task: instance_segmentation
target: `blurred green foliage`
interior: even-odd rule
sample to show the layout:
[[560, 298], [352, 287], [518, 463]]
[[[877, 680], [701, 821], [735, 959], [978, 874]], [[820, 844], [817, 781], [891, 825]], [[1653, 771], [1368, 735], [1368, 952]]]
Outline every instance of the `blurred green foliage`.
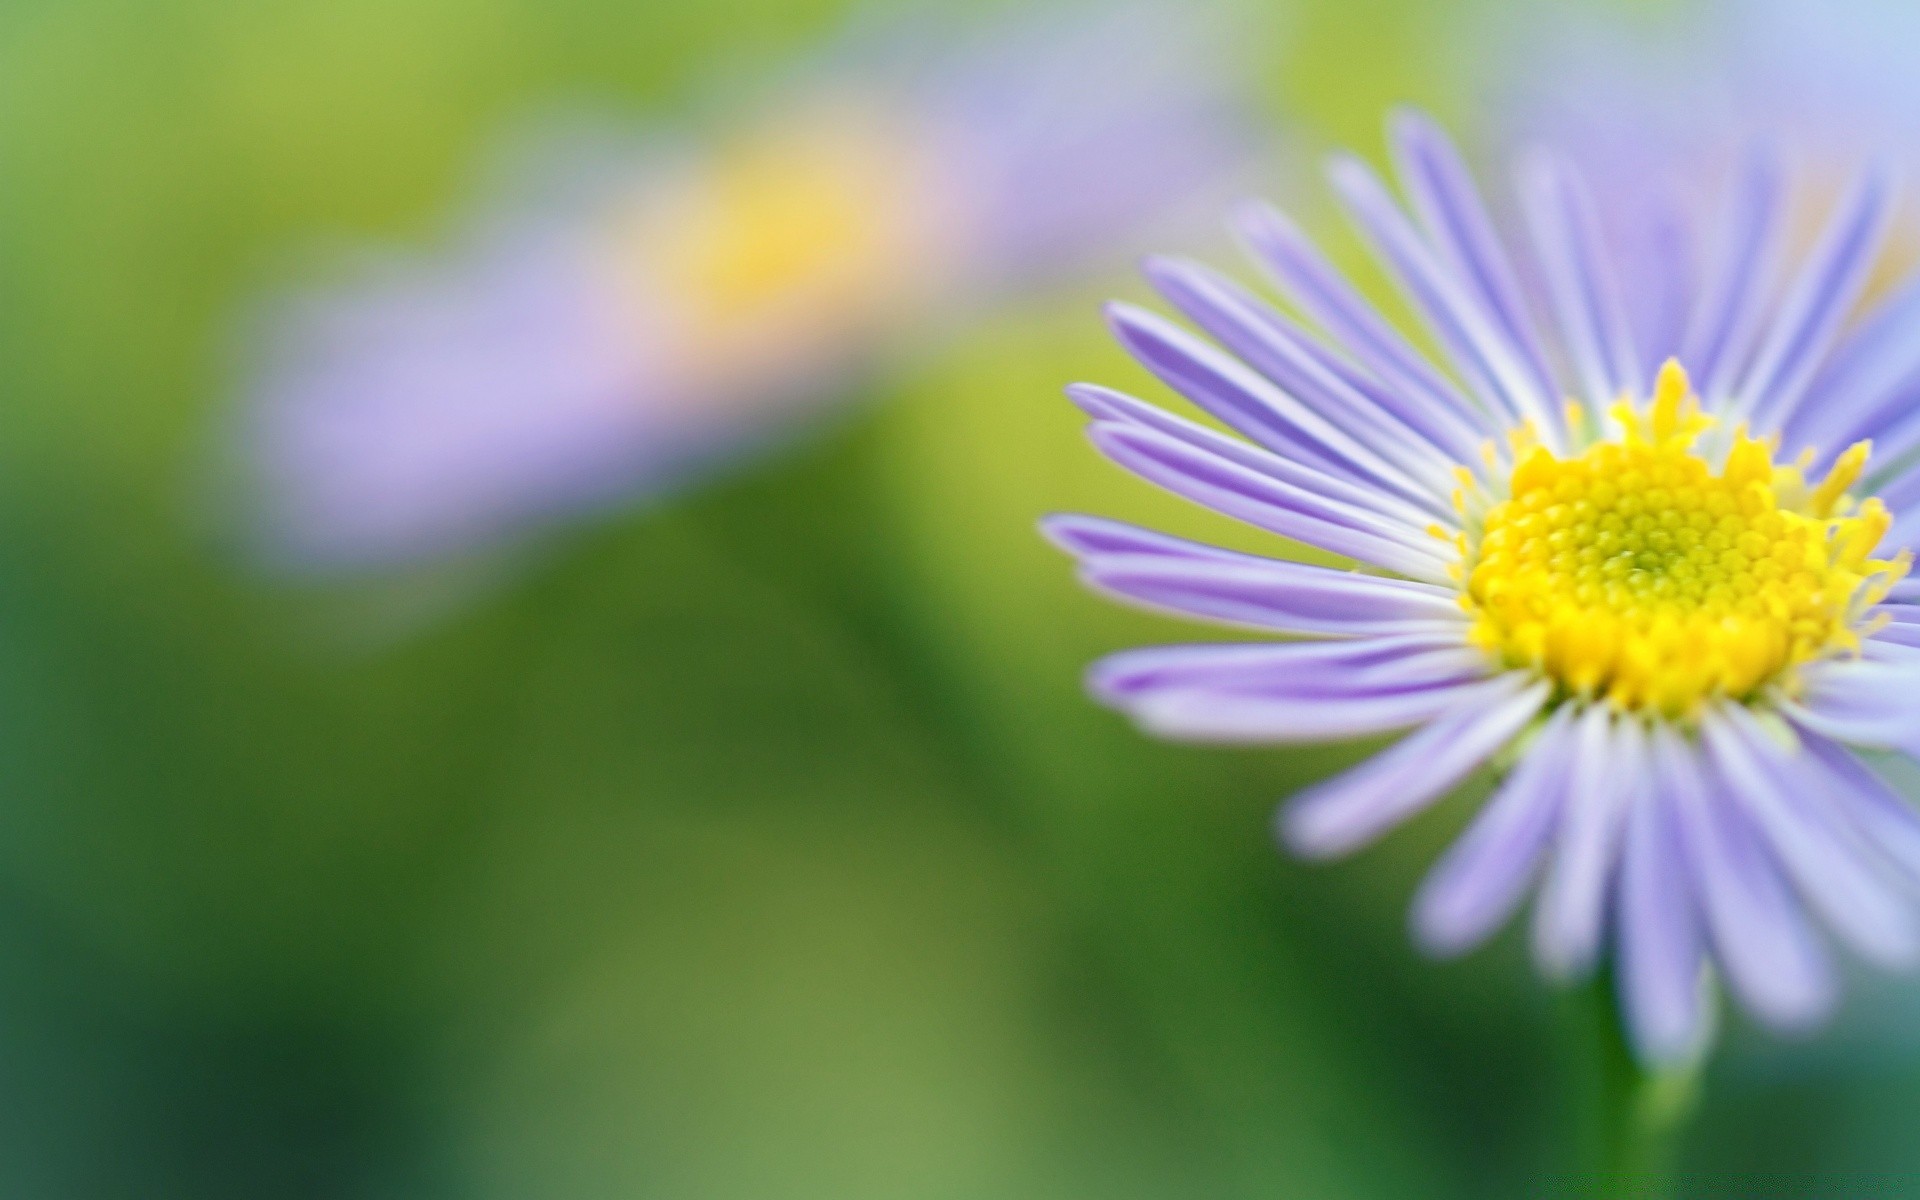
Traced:
[[[14, 0], [0, 20], [0, 812], [0, 1195], [31, 1197], [1350, 1197], [1532, 1194], [1571, 1161], [1576, 1064], [1554, 1048], [1555, 1000], [1529, 976], [1517, 938], [1460, 965], [1430, 966], [1404, 945], [1404, 896], [1470, 798], [1338, 871], [1284, 862], [1265, 834], [1274, 801], [1361, 751], [1223, 752], [1152, 744], [1082, 698], [1079, 672], [1106, 649], [1208, 635], [1086, 597], [1032, 529], [1042, 511], [1080, 507], [1243, 542], [1245, 537], [1100, 465], [1057, 389], [1070, 377], [1142, 382], [1099, 332], [1093, 291], [1003, 311], [787, 454], [658, 511], [628, 513], [556, 540], [518, 575], [406, 636], [351, 636], [366, 595], [275, 586], [227, 552], [208, 502], [244, 302], [287, 278], [316, 238], [430, 236], [502, 129], [532, 112], [585, 104], [668, 117], [715, 76], [778, 64], [842, 15], [820, 0], [717, 0], [700, 6], [594, 0]], [[1701, 1180], [1815, 1195], [1825, 1180], [1920, 1169], [1904, 1117], [1916, 1092], [1912, 1055], [1735, 1054], [1714, 1080], [1691, 1156]], [[1316, 0], [1277, 26], [1270, 99], [1296, 150], [1353, 138], [1372, 150], [1381, 107], [1402, 98], [1458, 109], [1431, 49], [1457, 12], [1408, 0]]]

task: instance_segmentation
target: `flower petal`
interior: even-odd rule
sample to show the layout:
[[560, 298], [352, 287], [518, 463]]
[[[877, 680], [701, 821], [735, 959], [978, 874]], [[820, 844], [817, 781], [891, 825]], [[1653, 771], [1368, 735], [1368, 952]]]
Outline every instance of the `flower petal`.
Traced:
[[1428, 238], [1456, 276], [1475, 293], [1519, 351], [1539, 386], [1552, 390], [1551, 377], [1517, 277], [1471, 177], [1451, 139], [1426, 115], [1410, 109], [1395, 111], [1390, 121], [1390, 138], [1396, 172]]
[[1443, 716], [1358, 767], [1302, 793], [1283, 808], [1276, 818], [1278, 836], [1298, 853], [1311, 857], [1330, 857], [1354, 851], [1431, 804], [1525, 728], [1550, 695], [1549, 685], [1510, 673], [1461, 690]]
[[1433, 583], [1447, 582], [1451, 548], [1430, 535], [1416, 534], [1300, 486], [1285, 483], [1152, 430], [1111, 423], [1096, 423], [1089, 432], [1096, 446], [1112, 460], [1145, 479], [1211, 509], [1310, 545]]
[[1284, 643], [1174, 645], [1119, 652], [1099, 661], [1089, 674], [1089, 685], [1097, 697], [1115, 704], [1154, 690], [1206, 687], [1233, 694], [1331, 696], [1462, 681], [1487, 675], [1493, 666], [1487, 656], [1456, 637], [1404, 636]]
[[1735, 994], [1758, 1019], [1779, 1029], [1806, 1028], [1824, 1019], [1836, 1002], [1837, 986], [1830, 963], [1773, 861], [1724, 787], [1706, 774], [1699, 751], [1666, 725], [1653, 730], [1654, 760], [1664, 788], [1671, 797], [1681, 842], [1716, 955]]
[[1869, 173], [1837, 209], [1816, 247], [1809, 253], [1770, 328], [1755, 362], [1741, 383], [1733, 411], [1750, 416], [1756, 430], [1775, 431], [1792, 416], [1867, 281], [1892, 215], [1893, 188], [1883, 172]]
[[1606, 899], [1612, 881], [1625, 814], [1634, 797], [1648, 786], [1644, 731], [1633, 718], [1616, 720], [1610, 705], [1595, 704], [1579, 717], [1574, 728], [1567, 797], [1557, 832], [1553, 859], [1535, 910], [1534, 951], [1540, 970], [1550, 978], [1565, 980], [1586, 974], [1597, 962], [1606, 918]]
[[1460, 371], [1493, 406], [1513, 420], [1533, 419], [1544, 440], [1558, 449], [1562, 442], [1563, 424], [1555, 392], [1528, 369], [1524, 357], [1473, 293], [1443, 265], [1396, 205], [1377, 176], [1357, 158], [1336, 155], [1328, 174], [1350, 217], [1394, 275]]
[[1702, 983], [1705, 949], [1698, 910], [1681, 846], [1672, 799], [1652, 786], [1636, 794], [1629, 811], [1621, 857], [1616, 933], [1619, 959], [1619, 992], [1631, 1041], [1643, 1061], [1658, 1064], [1683, 1062], [1698, 1052], [1707, 1027]]
[[1768, 148], [1761, 148], [1751, 155], [1728, 202], [1728, 212], [1712, 226], [1722, 231], [1679, 356], [1692, 374], [1703, 403], [1711, 410], [1723, 407], [1729, 400], [1762, 332], [1764, 315], [1784, 257], [1786, 184], [1778, 162]]
[[1116, 303], [1108, 305], [1108, 321], [1116, 337], [1140, 363], [1193, 403], [1255, 442], [1359, 483], [1369, 483], [1416, 502], [1431, 494], [1374, 450], [1230, 356], [1195, 337], [1160, 316], [1130, 304]]
[[1842, 746], [1818, 735], [1802, 732], [1803, 742], [1821, 772], [1819, 793], [1835, 802], [1837, 813], [1848, 821], [1862, 844], [1871, 848], [1912, 885], [1920, 885], [1920, 813], [1855, 755]]
[[1038, 522], [1042, 533], [1056, 545], [1080, 559], [1089, 561], [1110, 556], [1151, 556], [1157, 558], [1255, 564], [1277, 561], [1192, 541], [1145, 529], [1112, 519], [1078, 514], [1052, 514]]
[[1100, 591], [1165, 612], [1278, 632], [1346, 636], [1439, 632], [1463, 638], [1466, 618], [1452, 598], [1419, 591], [1421, 585], [1321, 567], [1281, 562], [1240, 564], [1117, 556], [1088, 561], [1082, 572], [1083, 581]]
[[[1908, 752], [1920, 751], [1920, 717], [1909, 701], [1920, 687], [1920, 671], [1899, 662], [1863, 659], [1812, 664], [1801, 671], [1803, 694], [1798, 700], [1782, 696], [1775, 698], [1775, 705], [1796, 724], [1845, 743]], [[1895, 645], [1875, 636], [1864, 644], [1862, 649], [1881, 656], [1897, 651], [1912, 653], [1914, 648]]]
[[1266, 204], [1244, 206], [1234, 223], [1256, 257], [1288, 297], [1325, 330], [1362, 366], [1391, 390], [1402, 393], [1451, 426], [1462, 427], [1470, 443], [1497, 434], [1505, 423], [1464, 394], [1372, 306], [1325, 258], [1289, 218]]
[[1811, 791], [1800, 750], [1780, 747], [1744, 708], [1727, 703], [1703, 719], [1702, 726], [1711, 765], [1738, 800], [1805, 901], [1822, 915], [1828, 925], [1863, 957], [1890, 968], [1912, 965], [1920, 955], [1920, 920], [1861, 846], [1850, 844], [1845, 828], [1833, 819], [1828, 798]]
[[1145, 730], [1165, 738], [1182, 741], [1264, 745], [1347, 739], [1396, 731], [1429, 722], [1463, 702], [1486, 676], [1477, 674], [1446, 682], [1323, 694], [1262, 694], [1233, 692], [1214, 687], [1160, 689], [1126, 699], [1119, 705]]
[[1423, 407], [1377, 385], [1320, 348], [1306, 332], [1230, 280], [1195, 262], [1155, 257], [1145, 264], [1145, 272], [1156, 288], [1210, 336], [1272, 382], [1357, 439], [1375, 447], [1412, 478], [1429, 488], [1450, 517], [1449, 498], [1457, 485], [1452, 465], [1472, 458], [1475, 447], [1469, 436], [1449, 435], [1450, 427], [1433, 421]]
[[1083, 576], [1093, 585], [1134, 600], [1183, 613], [1289, 632], [1352, 636], [1439, 632], [1458, 641], [1466, 619], [1453, 588], [1333, 569], [1232, 551], [1147, 530], [1104, 518], [1061, 513], [1040, 523], [1046, 536], [1080, 559]]
[[1068, 386], [1067, 395], [1096, 421], [1134, 425], [1174, 438], [1204, 452], [1294, 486], [1303, 487], [1348, 506], [1373, 513], [1409, 531], [1423, 531], [1436, 524], [1450, 530], [1457, 529], [1459, 517], [1450, 507], [1431, 501], [1424, 505], [1408, 502], [1375, 486], [1355, 483], [1343, 474], [1333, 474], [1282, 456], [1248, 442], [1185, 419], [1149, 403], [1110, 388], [1085, 383]]
[[1545, 851], [1561, 811], [1573, 758], [1572, 709], [1564, 705], [1551, 717], [1508, 778], [1425, 878], [1411, 908], [1411, 924], [1417, 943], [1434, 956], [1451, 956], [1469, 951], [1497, 931], [1518, 907]]
[[1585, 398], [1592, 412], [1599, 414], [1622, 395], [1643, 396], [1645, 383], [1620, 287], [1600, 240], [1591, 199], [1569, 167], [1552, 157], [1542, 156], [1529, 161], [1521, 172], [1521, 195], [1548, 290], [1571, 359], [1583, 385]]
[[1819, 396], [1819, 403], [1800, 406], [1785, 424], [1782, 445], [1791, 452], [1806, 445], [1836, 453], [1859, 439], [1873, 438], [1877, 455], [1897, 456], [1898, 448], [1885, 436], [1901, 416], [1913, 414], [1915, 389], [1920, 386], [1920, 341], [1912, 333], [1920, 322], [1920, 280], [1909, 283], [1863, 319], [1861, 327], [1841, 341], [1810, 386], [1809, 394]]

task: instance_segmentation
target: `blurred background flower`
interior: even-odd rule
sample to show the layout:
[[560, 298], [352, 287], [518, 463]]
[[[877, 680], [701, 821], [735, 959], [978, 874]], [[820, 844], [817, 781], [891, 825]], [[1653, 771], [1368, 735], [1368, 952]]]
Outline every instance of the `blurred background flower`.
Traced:
[[428, 557], [473, 547], [571, 511], [657, 493], [744, 456], [853, 392], [860, 375], [988, 297], [1122, 259], [1137, 233], [1222, 196], [1221, 182], [1252, 150], [1246, 64], [1219, 10], [1134, 3], [968, 21], [928, 13], [867, 33], [779, 82], [745, 87], [708, 126], [522, 150], [513, 210], [489, 214], [435, 261], [377, 263], [327, 293], [290, 300], [265, 332], [268, 344], [242, 420], [271, 540], [280, 555], [326, 567]]
[[[1555, 1003], [1526, 979], [1519, 939], [1435, 970], [1405, 952], [1404, 897], [1470, 810], [1476, 788], [1338, 872], [1310, 872], [1277, 856], [1265, 828], [1273, 803], [1371, 747], [1198, 753], [1145, 740], [1082, 694], [1083, 664], [1106, 651], [1189, 634], [1082, 594], [1032, 527], [1041, 512], [1075, 508], [1236, 545], [1245, 533], [1102, 467], [1058, 390], [1070, 378], [1146, 383], [1099, 329], [1097, 301], [1142, 285], [1075, 270], [969, 290], [869, 344], [791, 412], [851, 397], [810, 436], [610, 521], [573, 522], [540, 541], [548, 557], [378, 655], [318, 638], [358, 595], [262, 585], [206, 527], [288, 530], [288, 511], [207, 481], [209, 429], [232, 436], [235, 343], [277, 328], [292, 359], [307, 312], [328, 344], [347, 298], [441, 296], [600, 209], [595, 163], [669, 174], [754, 159], [765, 130], [818, 130], [842, 77], [897, 95], [954, 95], [927, 64], [976, 62], [969, 47], [1032, 16], [919, 13], [866, 39], [842, 0], [719, 0], [703, 6], [578, 0], [16, 0], [0, 27], [0, 756], [0, 1194], [42, 1197], [1047, 1197], [1532, 1195], [1580, 1160], [1588, 1062], [1558, 1046]], [[1792, 1071], [1736, 1039], [1716, 1065], [1683, 1163], [1693, 1193], [1815, 1194], [1914, 1174], [1916, 1068], [1869, 1038], [1840, 1070]], [[1279, 11], [1249, 4], [1235, 47], [1252, 74], [1256, 154], [1341, 142], [1377, 150], [1381, 113], [1404, 100], [1455, 118], [1476, 110], [1453, 65], [1491, 5], [1301, 0]], [[569, 135], [478, 185], [473, 170], [536, 113], [632, 112], [642, 131]], [[1047, 229], [1115, 229], [1074, 210], [1104, 195], [1079, 175], [1058, 221], [1002, 245], [1061, 245]], [[1323, 207], [1302, 218], [1371, 295], [1380, 283]], [[287, 291], [291, 323], [234, 332], [235, 313]], [[343, 537], [289, 558], [331, 567], [379, 560]], [[1134, 244], [1191, 253], [1206, 236], [1127, 223]], [[555, 279], [534, 272], [505, 294], [547, 315]], [[1121, 263], [1132, 246], [1087, 243], [1060, 262]], [[342, 267], [327, 246], [412, 247]], [[1856, 1037], [1857, 1005], [1819, 1045]], [[466, 525], [462, 538], [532, 527]], [[1470, 149], [1494, 130], [1460, 122]]]

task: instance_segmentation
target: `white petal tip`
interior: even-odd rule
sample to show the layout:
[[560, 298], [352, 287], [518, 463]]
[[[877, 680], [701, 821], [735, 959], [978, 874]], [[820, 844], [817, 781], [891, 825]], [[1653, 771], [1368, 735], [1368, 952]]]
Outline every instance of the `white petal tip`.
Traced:
[[1761, 999], [1747, 998], [1746, 1006], [1754, 1019], [1775, 1032], [1784, 1035], [1801, 1035], [1811, 1033], [1827, 1023], [1837, 1006], [1838, 994], [1830, 980], [1794, 991]]
[[1444, 893], [1428, 887], [1417, 894], [1409, 912], [1409, 933], [1416, 947], [1428, 957], [1441, 960], [1460, 957], [1480, 947], [1498, 931], [1503, 921], [1488, 919], [1486, 914]]
[[1314, 860], [1322, 860], [1340, 857], [1358, 847], [1358, 840], [1337, 822], [1330, 819], [1322, 806], [1297, 801], [1282, 808], [1276, 815], [1274, 822], [1275, 838], [1283, 847], [1298, 857]]

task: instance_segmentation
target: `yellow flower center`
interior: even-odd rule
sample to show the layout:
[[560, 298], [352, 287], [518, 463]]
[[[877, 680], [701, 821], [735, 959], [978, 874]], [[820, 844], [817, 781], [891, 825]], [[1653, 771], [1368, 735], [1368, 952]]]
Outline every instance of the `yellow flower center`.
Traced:
[[1618, 707], [1685, 717], [1711, 696], [1745, 699], [1771, 683], [1784, 682], [1797, 664], [1857, 648], [1866, 612], [1908, 568], [1907, 555], [1888, 561], [1869, 557], [1892, 520], [1877, 498], [1856, 504], [1847, 493], [1866, 463], [1868, 443], [1852, 446], [1817, 486], [1808, 486], [1799, 467], [1774, 464], [1771, 444], [1737, 430], [1721, 455], [1700, 448], [1715, 421], [1699, 412], [1684, 370], [1669, 361], [1644, 414], [1623, 401], [1610, 412], [1621, 433], [1563, 459], [1534, 442], [1528, 429], [1515, 436], [1515, 466], [1504, 497], [1463, 490], [1457, 499], [1466, 521], [1462, 604], [1474, 616], [1474, 639], [1510, 666], [1540, 669], [1568, 695], [1605, 698]]
[[667, 294], [684, 315], [686, 337], [716, 341], [721, 354], [736, 352], [733, 339], [753, 336], [758, 326], [878, 324], [894, 319], [933, 266], [927, 261], [943, 214], [923, 157], [910, 138], [881, 111], [855, 101], [830, 98], [804, 105], [712, 151], [675, 178], [662, 181], [616, 231], [618, 258], [639, 271], [648, 285]]

